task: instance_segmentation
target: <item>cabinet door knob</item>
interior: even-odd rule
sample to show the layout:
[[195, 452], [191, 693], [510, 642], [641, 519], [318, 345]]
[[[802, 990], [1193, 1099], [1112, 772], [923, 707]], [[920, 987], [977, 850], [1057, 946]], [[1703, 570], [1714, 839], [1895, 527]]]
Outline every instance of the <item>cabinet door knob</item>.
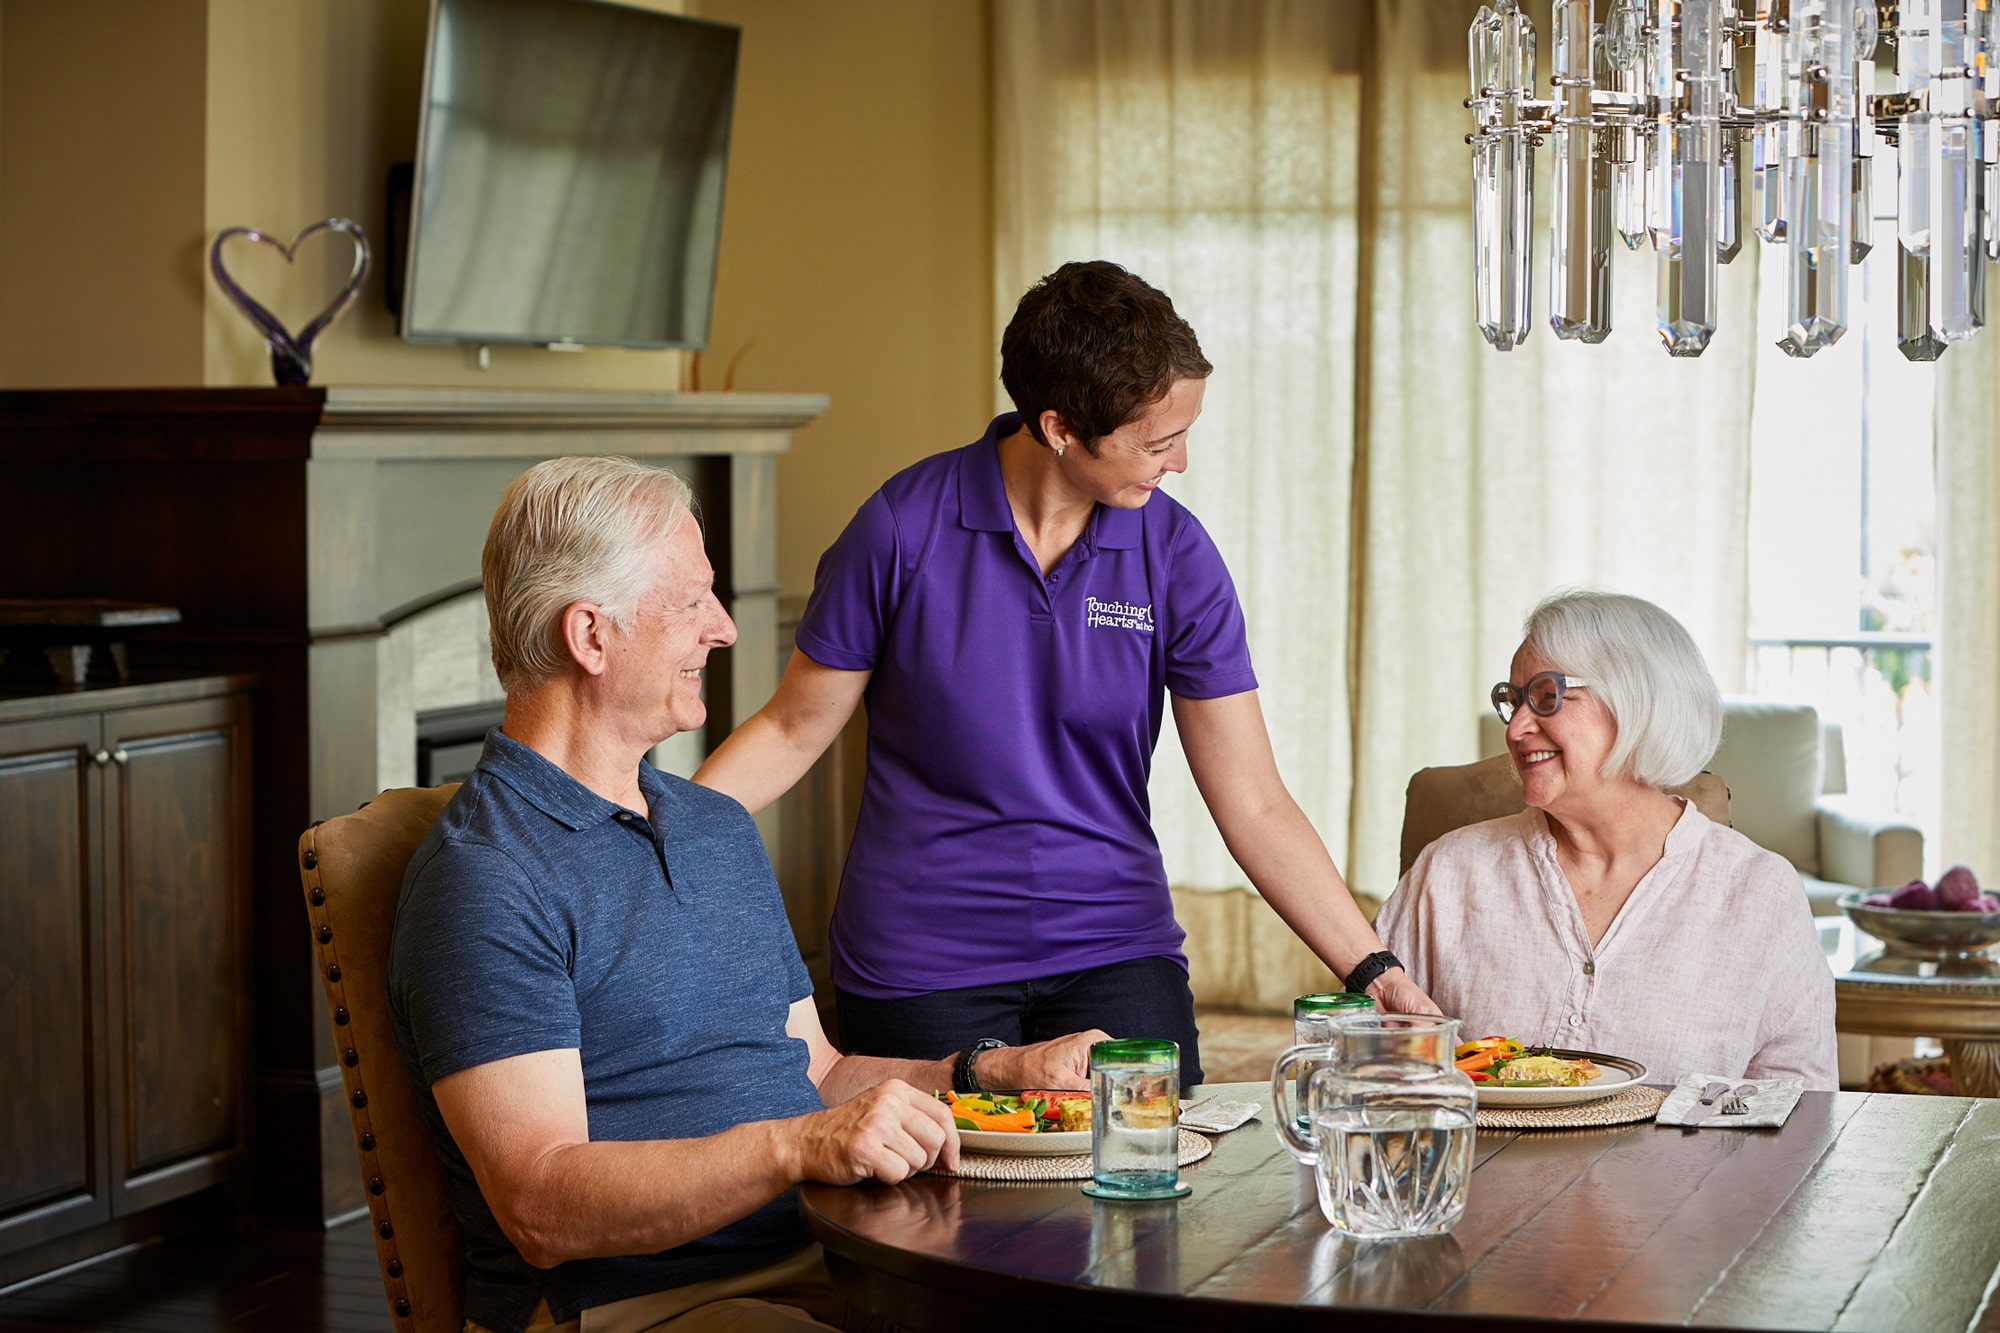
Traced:
[[121, 746], [112, 752], [111, 759], [121, 766], [127, 764], [129, 757], [128, 752]]
[[106, 751], [100, 748], [92, 755], [92, 759], [95, 764], [101, 767], [107, 765], [111, 760], [111, 755]]

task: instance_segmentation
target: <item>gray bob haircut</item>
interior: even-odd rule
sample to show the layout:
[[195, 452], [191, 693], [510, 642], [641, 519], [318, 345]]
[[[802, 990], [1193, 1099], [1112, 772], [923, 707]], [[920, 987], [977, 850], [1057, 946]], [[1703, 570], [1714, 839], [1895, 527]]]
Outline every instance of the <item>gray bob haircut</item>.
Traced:
[[629, 631], [632, 613], [648, 585], [651, 548], [674, 534], [693, 514], [693, 497], [687, 483], [675, 473], [619, 457], [565, 457], [539, 463], [513, 480], [494, 515], [482, 554], [482, 580], [489, 619], [493, 665], [504, 689], [541, 684], [561, 674], [572, 662], [559, 627], [563, 610], [579, 601], [597, 602], [620, 630]]
[[1601, 775], [1608, 780], [1625, 774], [1644, 784], [1663, 788], [1683, 784], [1701, 772], [1716, 751], [1722, 735], [1723, 711], [1719, 690], [1696, 644], [1682, 624], [1661, 608], [1638, 597], [1585, 590], [1565, 590], [1548, 597], [1531, 612], [1524, 625], [1525, 643], [1556, 669], [1592, 681], [1594, 692], [1616, 722], [1617, 734]]

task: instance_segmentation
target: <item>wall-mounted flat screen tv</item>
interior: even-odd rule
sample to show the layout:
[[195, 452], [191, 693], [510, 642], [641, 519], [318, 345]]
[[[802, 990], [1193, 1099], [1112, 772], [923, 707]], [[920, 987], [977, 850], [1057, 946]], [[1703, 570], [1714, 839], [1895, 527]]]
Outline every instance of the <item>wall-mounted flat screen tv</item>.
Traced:
[[708, 340], [739, 39], [737, 27], [596, 0], [433, 0], [412, 208], [401, 333], [410, 340], [696, 348]]

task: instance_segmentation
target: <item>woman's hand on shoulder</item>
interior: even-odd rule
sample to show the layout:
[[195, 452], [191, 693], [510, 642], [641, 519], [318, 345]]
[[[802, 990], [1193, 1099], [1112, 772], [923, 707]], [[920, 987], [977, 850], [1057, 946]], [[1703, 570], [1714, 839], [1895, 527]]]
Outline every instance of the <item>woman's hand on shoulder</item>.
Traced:
[[1370, 996], [1375, 1000], [1378, 1012], [1424, 1015], [1442, 1015], [1442, 1011], [1401, 967], [1384, 971], [1367, 989]]

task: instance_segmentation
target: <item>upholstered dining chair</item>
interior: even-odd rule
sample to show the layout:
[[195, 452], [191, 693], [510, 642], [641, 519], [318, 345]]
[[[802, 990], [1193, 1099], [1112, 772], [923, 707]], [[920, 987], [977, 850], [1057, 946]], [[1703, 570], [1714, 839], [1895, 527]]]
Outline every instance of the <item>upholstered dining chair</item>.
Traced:
[[317, 824], [302, 835], [299, 846], [303, 886], [347, 1096], [364, 1187], [390, 1307], [398, 1333], [459, 1333], [463, 1325], [462, 1251], [443, 1168], [393, 1040], [386, 1000], [386, 961], [402, 880], [410, 859], [458, 785], [385, 791], [354, 813]]
[[[1458, 827], [1520, 812], [1526, 806], [1510, 755], [1497, 755], [1470, 764], [1420, 769], [1409, 782], [1402, 830], [1399, 876], [1407, 872], [1424, 846]], [[1730, 824], [1730, 793], [1721, 779], [1711, 772], [1702, 772], [1686, 785], [1668, 789], [1670, 794], [1686, 797], [1713, 822]]]

